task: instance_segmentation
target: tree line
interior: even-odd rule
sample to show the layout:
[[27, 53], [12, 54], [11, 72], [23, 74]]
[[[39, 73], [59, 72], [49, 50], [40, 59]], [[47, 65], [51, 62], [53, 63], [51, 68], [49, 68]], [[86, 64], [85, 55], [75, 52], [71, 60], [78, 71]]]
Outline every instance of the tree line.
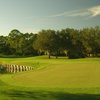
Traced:
[[88, 28], [79, 29], [81, 30], [70, 28], [68, 28], [56, 31], [54, 30], [49, 29], [47, 30], [42, 30], [36, 34], [30, 33], [21, 33], [19, 30], [15, 29], [11, 31], [8, 35], [9, 36], [0, 36], [0, 54], [8, 55], [25, 56], [33, 56], [44, 55], [42, 54], [48, 55], [49, 59], [51, 56], [55, 56], [56, 58], [60, 56], [66, 56], [69, 58], [77, 58], [94, 57], [99, 57], [100, 55], [100, 27], [98, 26], [94, 27]]

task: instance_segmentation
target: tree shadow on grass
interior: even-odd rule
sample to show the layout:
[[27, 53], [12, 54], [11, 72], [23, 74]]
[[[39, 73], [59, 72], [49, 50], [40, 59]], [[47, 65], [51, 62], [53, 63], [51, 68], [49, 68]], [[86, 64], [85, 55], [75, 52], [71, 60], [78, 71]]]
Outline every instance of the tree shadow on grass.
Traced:
[[73, 94], [60, 92], [56, 92], [44, 91], [19, 91], [14, 90], [10, 91], [4, 91], [3, 94], [8, 97], [10, 97], [10, 100], [100, 100], [100, 95], [98, 94]]

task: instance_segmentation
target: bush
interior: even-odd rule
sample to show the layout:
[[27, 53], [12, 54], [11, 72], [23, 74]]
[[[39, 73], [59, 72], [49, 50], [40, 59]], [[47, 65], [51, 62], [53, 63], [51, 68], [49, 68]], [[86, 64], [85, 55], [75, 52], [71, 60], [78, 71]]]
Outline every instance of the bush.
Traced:
[[85, 58], [85, 54], [81, 53], [83, 52], [78, 50], [72, 49], [70, 50], [69, 50], [67, 54], [69, 59], [70, 59], [83, 58]]

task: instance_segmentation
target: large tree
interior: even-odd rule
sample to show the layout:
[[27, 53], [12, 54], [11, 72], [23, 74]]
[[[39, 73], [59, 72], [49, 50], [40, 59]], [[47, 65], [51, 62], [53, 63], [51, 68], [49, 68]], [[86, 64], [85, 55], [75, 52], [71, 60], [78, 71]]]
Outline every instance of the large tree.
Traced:
[[35, 49], [34, 51], [33, 45], [32, 45], [35, 40], [36, 36], [36, 34], [30, 33], [26, 33], [24, 34], [19, 31], [20, 30], [15, 29], [11, 31], [8, 36], [8, 41], [10, 45], [10, 47], [14, 49], [15, 52], [12, 54], [23, 56], [27, 56], [31, 55], [29, 56], [33, 55], [37, 55], [37, 53]]
[[37, 38], [34, 44], [33, 43], [34, 48], [40, 50], [38, 51], [43, 51], [48, 53], [49, 59], [50, 57], [53, 52], [56, 56], [57, 59], [57, 52], [59, 47], [58, 38], [58, 37], [55, 31], [53, 30], [42, 30], [42, 32], [41, 30], [37, 36]]
[[15, 48], [15, 54], [19, 54], [23, 51], [21, 51], [22, 44], [20, 43], [21, 39], [20, 41], [21, 37], [22, 34], [19, 30], [15, 29], [11, 31], [8, 36], [8, 40], [10, 45], [14, 50]]

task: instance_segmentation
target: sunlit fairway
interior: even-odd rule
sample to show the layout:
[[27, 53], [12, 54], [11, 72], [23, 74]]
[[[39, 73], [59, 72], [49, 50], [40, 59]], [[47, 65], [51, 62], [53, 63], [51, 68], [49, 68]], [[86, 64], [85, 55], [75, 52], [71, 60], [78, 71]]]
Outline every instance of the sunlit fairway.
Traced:
[[[74, 59], [68, 59], [65, 57], [61, 57], [57, 59], [56, 59], [53, 57], [50, 59], [47, 58], [47, 56], [39, 56], [39, 57], [19, 58], [0, 58], [0, 63], [5, 64], [14, 64], [31, 66], [35, 69], [31, 71], [29, 71], [21, 72], [13, 74], [0, 74], [0, 100], [22, 100], [23, 97], [24, 99], [25, 100], [81, 100], [79, 99], [83, 100], [85, 99], [90, 100], [88, 99], [95, 100], [99, 100], [100, 98], [100, 97], [98, 94], [100, 94], [100, 58], [94, 58]], [[97, 94], [98, 95], [98, 99], [97, 96]]]

